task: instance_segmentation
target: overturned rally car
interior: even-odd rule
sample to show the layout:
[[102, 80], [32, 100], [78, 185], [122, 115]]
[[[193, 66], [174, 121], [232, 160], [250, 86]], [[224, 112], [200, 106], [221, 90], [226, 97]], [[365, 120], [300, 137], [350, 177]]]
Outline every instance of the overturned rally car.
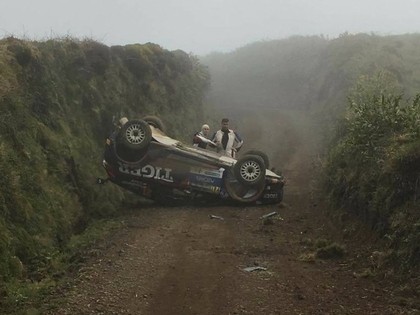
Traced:
[[268, 160], [263, 152], [253, 151], [244, 154], [237, 160], [214, 152], [187, 145], [169, 137], [164, 133], [161, 121], [156, 117], [150, 116], [142, 119], [129, 121], [116, 133], [111, 141], [107, 141], [104, 154], [103, 165], [108, 175], [106, 180], [99, 179], [98, 183], [102, 183], [108, 180], [126, 189], [158, 202], [169, 204], [177, 200], [231, 200], [243, 203], [255, 203], [274, 204], [282, 201], [284, 181], [282, 177], [266, 168]]

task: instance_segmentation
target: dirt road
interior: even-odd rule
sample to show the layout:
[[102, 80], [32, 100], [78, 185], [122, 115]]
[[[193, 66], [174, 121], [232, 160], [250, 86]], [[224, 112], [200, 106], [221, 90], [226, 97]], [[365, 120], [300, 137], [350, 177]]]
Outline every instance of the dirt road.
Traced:
[[[236, 207], [181, 207], [167, 208], [151, 207], [137, 210], [124, 218], [124, 227], [98, 250], [97, 257], [91, 259], [79, 273], [68, 289], [60, 293], [60, 305], [50, 310], [47, 302], [43, 313], [52, 314], [151, 314], [155, 315], [222, 314], [419, 314], [414, 308], [403, 304], [395, 292], [399, 284], [393, 283], [383, 277], [367, 276], [366, 270], [373, 270], [377, 265], [368, 258], [377, 247], [374, 235], [362, 230], [350, 239], [324, 215], [322, 206], [313, 197], [310, 178], [313, 157], [304, 144], [293, 149], [282, 167], [288, 180], [283, 204], [274, 206]], [[346, 250], [344, 256], [333, 259], [322, 259], [315, 256], [316, 246], [323, 242], [328, 243], [336, 242]], [[279, 214], [271, 220], [261, 221], [260, 216], [274, 211]], [[246, 267], [260, 267], [264, 270], [246, 271]], [[225, 220], [211, 219], [210, 215], [220, 216]]]

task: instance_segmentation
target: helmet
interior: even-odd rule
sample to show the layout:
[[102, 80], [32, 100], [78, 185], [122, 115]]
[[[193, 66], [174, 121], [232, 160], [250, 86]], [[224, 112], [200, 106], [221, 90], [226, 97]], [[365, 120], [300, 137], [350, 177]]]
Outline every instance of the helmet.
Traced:
[[121, 127], [125, 125], [128, 121], [129, 120], [125, 117], [123, 117], [119, 120], [119, 124]]

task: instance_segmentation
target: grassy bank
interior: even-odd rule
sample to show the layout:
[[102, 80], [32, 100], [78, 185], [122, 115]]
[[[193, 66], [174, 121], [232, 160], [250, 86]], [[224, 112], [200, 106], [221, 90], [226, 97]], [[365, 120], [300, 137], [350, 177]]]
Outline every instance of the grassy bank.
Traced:
[[168, 51], [155, 44], [118, 46], [108, 47], [95, 41], [66, 38], [37, 42], [7, 38], [0, 41], [0, 271], [2, 301], [19, 300], [17, 287], [23, 283], [29, 288], [35, 288], [42, 283], [47, 283], [63, 268], [62, 264], [73, 255], [75, 239], [99, 220], [117, 215], [122, 201], [132, 197], [112, 185], [95, 186], [95, 178], [104, 174], [101, 166], [103, 142], [113, 128], [112, 119], [124, 116], [135, 118], [148, 114], [160, 116], [165, 123], [170, 134], [182, 138], [188, 137], [196, 127], [185, 123], [189, 121], [201, 122], [204, 117], [203, 95], [209, 85], [209, 77], [206, 69], [199, 64], [196, 58], [181, 51]]

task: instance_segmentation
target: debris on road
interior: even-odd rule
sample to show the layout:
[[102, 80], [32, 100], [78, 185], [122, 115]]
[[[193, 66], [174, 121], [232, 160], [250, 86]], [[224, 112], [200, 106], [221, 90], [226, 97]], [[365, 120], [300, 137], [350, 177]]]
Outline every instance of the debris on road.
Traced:
[[213, 215], [209, 215], [210, 219], [213, 219], [224, 220], [224, 218], [219, 216]]
[[266, 219], [274, 216], [278, 214], [278, 212], [273, 212], [266, 214], [260, 217], [260, 219]]
[[254, 266], [256, 267], [249, 267], [243, 268], [243, 270], [248, 272], [259, 271], [266, 271], [267, 269], [267, 268], [259, 266]]
[[[273, 217], [278, 215], [278, 212], [275, 211], [264, 215], [260, 217], [261, 220], [265, 220]], [[285, 220], [281, 217], [279, 217], [276, 219], [283, 221]]]
[[275, 211], [264, 215], [260, 217], [260, 221], [261, 220], [263, 225], [270, 225], [274, 224], [274, 220], [279, 220], [284, 221], [284, 219], [282, 217], [278, 216], [278, 212]]

